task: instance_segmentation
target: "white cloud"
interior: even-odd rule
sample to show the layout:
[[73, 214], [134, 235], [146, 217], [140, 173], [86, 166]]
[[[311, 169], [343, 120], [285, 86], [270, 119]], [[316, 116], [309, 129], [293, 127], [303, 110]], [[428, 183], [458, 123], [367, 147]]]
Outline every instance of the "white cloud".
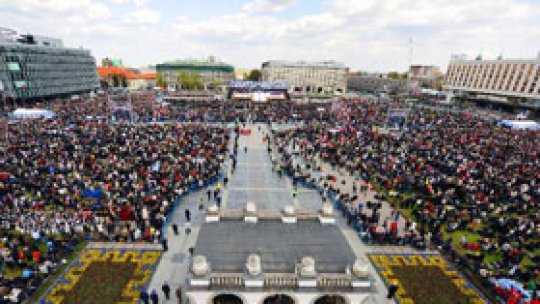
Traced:
[[150, 0], [108, 0], [115, 4], [126, 4], [131, 3], [136, 7], [142, 7], [146, 5], [149, 1]]
[[[81, 45], [92, 48], [96, 56], [121, 56], [127, 64], [141, 65], [181, 57], [199, 58], [213, 54], [239, 67], [253, 67], [268, 59], [340, 60], [355, 69], [376, 71], [405, 70], [408, 63], [409, 37], [414, 39], [414, 62], [440, 65], [444, 68], [452, 53], [469, 53], [472, 57], [483, 51], [484, 58], [495, 56], [502, 52], [505, 57], [534, 57], [538, 51], [537, 43], [540, 39], [540, 3], [536, 1], [504, 0], [324, 0], [322, 10], [305, 9], [310, 13], [302, 13], [303, 6], [312, 5], [310, 1], [299, 2], [293, 7], [294, 0], [251, 0], [236, 12], [210, 17], [179, 16], [170, 21], [166, 19], [169, 14], [156, 10], [148, 0], [86, 0], [72, 1], [50, 0], [0, 0], [0, 19], [4, 25], [38, 34], [48, 34], [62, 38], [67, 45]], [[126, 4], [129, 12], [111, 11], [107, 5]], [[292, 13], [282, 14], [287, 9], [294, 9]], [[192, 5], [208, 5], [200, 1]]]
[[280, 12], [291, 6], [297, 0], [253, 0], [243, 5], [242, 11], [246, 13], [275, 13]]
[[67, 1], [61, 0], [19, 0], [15, 1], [7, 0], [0, 0], [0, 7], [5, 7], [10, 8], [24, 14], [34, 14], [36, 15], [41, 14], [47, 16], [68, 16], [72, 14], [81, 15], [87, 18], [99, 18], [103, 20], [110, 18], [112, 14], [107, 6], [102, 3], [90, 0]]
[[160, 14], [156, 11], [152, 9], [144, 7], [145, 8], [139, 8], [129, 12], [122, 17], [122, 22], [126, 24], [133, 25], [155, 25], [159, 23], [160, 19]]

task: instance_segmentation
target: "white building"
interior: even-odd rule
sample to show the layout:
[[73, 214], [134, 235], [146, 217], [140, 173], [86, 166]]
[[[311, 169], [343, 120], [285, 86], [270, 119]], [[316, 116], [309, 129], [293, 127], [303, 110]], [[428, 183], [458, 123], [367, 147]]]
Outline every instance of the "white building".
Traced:
[[271, 81], [284, 82], [289, 83], [290, 91], [294, 93], [313, 95], [321, 94], [322, 95], [346, 93], [347, 81], [346, 76], [348, 69], [345, 65], [333, 61], [315, 62], [295, 61], [297, 62], [277, 61], [270, 61], [262, 63], [262, 81]]
[[443, 88], [453, 95], [473, 99], [482, 99], [516, 106], [536, 109], [540, 109], [540, 55], [535, 59], [512, 59], [482, 60], [480, 57], [475, 60], [467, 60], [455, 57], [450, 61], [446, 75]]

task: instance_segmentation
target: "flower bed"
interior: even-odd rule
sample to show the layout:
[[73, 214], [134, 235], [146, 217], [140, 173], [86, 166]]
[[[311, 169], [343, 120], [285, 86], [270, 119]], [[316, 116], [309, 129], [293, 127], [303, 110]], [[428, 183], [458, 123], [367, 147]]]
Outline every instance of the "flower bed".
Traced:
[[387, 285], [391, 284], [399, 286], [396, 297], [400, 304], [429, 304], [433, 303], [442, 304], [482, 304], [487, 302], [471, 284], [447, 263], [447, 262], [442, 256], [435, 254], [373, 254], [369, 256], [376, 269], [381, 275]]
[[137, 303], [141, 288], [145, 287], [157, 265], [161, 251], [137, 249], [85, 249], [49, 290], [43, 299], [46, 303], [62, 304], [75, 303], [87, 304], [100, 303]]

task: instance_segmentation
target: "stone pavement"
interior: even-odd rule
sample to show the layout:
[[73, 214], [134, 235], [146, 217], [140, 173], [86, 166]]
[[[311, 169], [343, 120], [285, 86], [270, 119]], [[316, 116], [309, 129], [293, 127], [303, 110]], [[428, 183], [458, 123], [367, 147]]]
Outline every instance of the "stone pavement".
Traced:
[[[292, 191], [292, 185], [290, 179], [284, 176], [280, 178], [277, 173], [272, 171], [271, 162], [262, 136], [268, 131], [266, 125], [251, 125], [252, 135], [240, 137], [236, 170], [232, 175], [228, 186], [223, 188], [222, 209], [242, 209], [248, 200], [254, 201], [259, 209], [281, 210], [285, 205], [293, 204], [296, 208], [314, 211], [321, 209], [322, 205], [322, 200], [317, 191], [308, 189], [299, 189], [298, 199], [293, 200]], [[149, 291], [155, 288], [160, 296], [160, 303], [176, 303], [173, 292], [180, 286], [185, 286], [188, 270], [190, 263], [189, 248], [195, 245], [200, 228], [204, 221], [204, 212], [198, 211], [198, 203], [201, 197], [206, 201], [207, 197], [205, 189], [185, 197], [172, 215], [172, 219], [167, 229], [167, 235], [169, 250], [165, 252], [149, 286]], [[356, 256], [370, 265], [374, 283], [373, 303], [377, 304], [388, 303], [385, 297], [387, 290], [381, 279], [368, 261], [366, 254], [372, 250], [360, 241], [355, 231], [348, 227], [344, 218], [336, 213], [337, 223]], [[160, 287], [166, 280], [171, 287], [173, 296], [171, 301], [165, 301]], [[184, 209], [191, 209], [191, 228], [192, 232], [187, 236], [184, 230], [185, 222]], [[170, 226], [174, 223], [179, 226], [180, 234], [175, 237]], [[232, 166], [228, 165], [226, 171]], [[244, 147], [248, 148], [246, 153]]]

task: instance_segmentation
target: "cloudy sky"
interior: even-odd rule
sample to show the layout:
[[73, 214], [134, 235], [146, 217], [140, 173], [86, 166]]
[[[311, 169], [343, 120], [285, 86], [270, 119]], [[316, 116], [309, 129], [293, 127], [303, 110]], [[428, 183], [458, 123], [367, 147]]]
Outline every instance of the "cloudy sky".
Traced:
[[504, 57], [535, 57], [540, 49], [540, 0], [219, 0], [0, 0], [0, 25], [23, 32], [60, 37], [67, 46], [90, 48], [96, 59], [107, 56], [123, 58], [125, 65], [140, 66], [180, 58], [200, 58], [213, 55], [240, 68], [258, 68], [262, 61], [270, 59], [336, 60], [345, 63], [353, 70], [376, 71], [405, 70], [409, 61], [410, 39], [413, 41], [412, 63], [435, 64], [445, 70], [451, 54], [464, 53], [472, 57], [482, 52], [484, 58], [495, 57], [502, 53]]

